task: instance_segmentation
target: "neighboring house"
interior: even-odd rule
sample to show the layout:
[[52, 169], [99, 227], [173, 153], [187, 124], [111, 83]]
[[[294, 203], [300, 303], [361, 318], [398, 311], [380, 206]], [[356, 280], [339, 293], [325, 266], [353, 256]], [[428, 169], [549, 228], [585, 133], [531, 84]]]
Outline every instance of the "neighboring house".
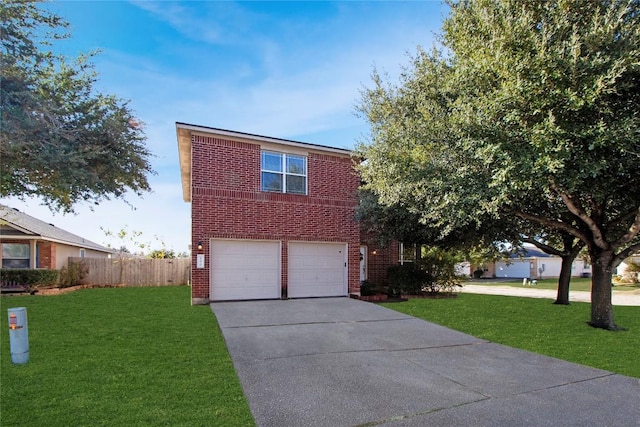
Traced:
[[[557, 256], [553, 256], [535, 248], [525, 247], [525, 254], [513, 254], [511, 259], [493, 262], [480, 267], [485, 271], [483, 278], [522, 278], [535, 279], [558, 278], [560, 274], [562, 259]], [[572, 263], [572, 277], [590, 277], [591, 273], [591, 267], [588, 261], [578, 258]], [[472, 266], [472, 270], [476, 268]]]
[[640, 282], [640, 272], [630, 270], [631, 264], [640, 264], [640, 254], [635, 254], [630, 257], [626, 258], [623, 262], [620, 263], [616, 270], [616, 274], [627, 280], [635, 280], [636, 282]]
[[22, 268], [33, 269], [37, 268], [50, 269], [60, 269], [66, 265], [69, 257], [109, 257], [113, 251], [110, 249], [47, 223], [10, 207], [0, 205], [0, 253], [2, 260], [2, 268]]
[[360, 179], [354, 168], [352, 154], [349, 150], [176, 122], [183, 194], [184, 201], [191, 203], [192, 241], [192, 304], [200, 304], [224, 300], [263, 299], [345, 296], [359, 291], [360, 281], [386, 271], [387, 251], [361, 240], [359, 225], [355, 218]]

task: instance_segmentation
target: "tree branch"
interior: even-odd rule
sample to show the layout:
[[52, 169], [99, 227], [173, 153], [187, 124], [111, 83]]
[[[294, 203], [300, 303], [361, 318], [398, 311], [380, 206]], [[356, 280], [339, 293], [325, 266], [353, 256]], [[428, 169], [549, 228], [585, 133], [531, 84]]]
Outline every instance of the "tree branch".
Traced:
[[568, 224], [563, 222], [550, 219], [546, 217], [528, 213], [520, 210], [514, 210], [513, 214], [522, 219], [535, 222], [549, 227], [555, 229], [561, 230], [566, 232], [578, 238], [587, 244], [589, 240], [587, 235], [578, 229]]
[[610, 221], [607, 226], [607, 231], [609, 231], [614, 227], [620, 224], [630, 220], [635, 217], [640, 209], [640, 207], [636, 208], [634, 207], [629, 211]]
[[640, 242], [637, 243], [632, 245], [628, 247], [624, 250], [619, 253], [612, 261], [612, 268], [613, 268], [617, 267], [620, 263], [638, 251], [640, 251]]
[[553, 178], [551, 181], [551, 189], [559, 195], [569, 211], [578, 217], [581, 221], [585, 223], [592, 234], [594, 243], [602, 249], [610, 249], [611, 245], [607, 242], [602, 233], [602, 231], [596, 222], [579, 206], [575, 202], [571, 196], [558, 188]]
[[537, 247], [541, 250], [548, 254], [559, 256], [563, 256], [567, 254], [566, 253], [546, 244], [540, 242], [530, 237], [525, 237], [521, 238], [521, 240], [526, 243], [530, 243], [536, 246]]
[[625, 244], [631, 241], [635, 237], [637, 236], [640, 231], [640, 207], [636, 210], [635, 220], [630, 227], [628, 232], [618, 239], [614, 244], [617, 248], [618, 247]]

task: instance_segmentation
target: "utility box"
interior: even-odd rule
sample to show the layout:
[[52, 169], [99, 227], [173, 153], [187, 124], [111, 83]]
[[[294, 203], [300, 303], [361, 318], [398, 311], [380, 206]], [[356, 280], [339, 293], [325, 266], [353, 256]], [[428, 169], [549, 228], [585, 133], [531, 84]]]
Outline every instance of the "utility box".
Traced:
[[9, 325], [10, 351], [13, 364], [26, 364], [29, 360], [29, 349], [28, 334], [27, 315], [26, 308], [22, 307], [8, 309]]

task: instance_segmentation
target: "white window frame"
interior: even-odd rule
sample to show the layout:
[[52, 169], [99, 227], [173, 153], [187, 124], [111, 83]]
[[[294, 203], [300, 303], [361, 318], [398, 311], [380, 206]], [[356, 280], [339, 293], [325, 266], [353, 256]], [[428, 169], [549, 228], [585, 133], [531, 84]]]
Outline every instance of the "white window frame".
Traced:
[[406, 263], [414, 263], [416, 258], [416, 245], [412, 244], [408, 247], [412, 249], [413, 249], [413, 259], [406, 259], [404, 258], [404, 254], [405, 250], [407, 247], [404, 242], [399, 242], [399, 264], [402, 265]]
[[[261, 172], [260, 176], [261, 180], [261, 191], [266, 192], [270, 192], [290, 194], [307, 195], [308, 193], [308, 166], [307, 157], [302, 155], [282, 153], [278, 152], [263, 150], [261, 153]], [[262, 179], [264, 173], [279, 174], [282, 179], [282, 188], [279, 190], [272, 190], [264, 188], [263, 177]], [[304, 178], [304, 192], [300, 192], [288, 191], [287, 186], [287, 176], [295, 176]], [[280, 160], [281, 170], [277, 170], [265, 169], [264, 164], [264, 154], [280, 156]], [[303, 162], [304, 171], [302, 174], [290, 172], [287, 171], [287, 161], [292, 158], [301, 159]]]
[[79, 251], [79, 257], [81, 258], [85, 258], [86, 256], [86, 250], [83, 248], [82, 247]]

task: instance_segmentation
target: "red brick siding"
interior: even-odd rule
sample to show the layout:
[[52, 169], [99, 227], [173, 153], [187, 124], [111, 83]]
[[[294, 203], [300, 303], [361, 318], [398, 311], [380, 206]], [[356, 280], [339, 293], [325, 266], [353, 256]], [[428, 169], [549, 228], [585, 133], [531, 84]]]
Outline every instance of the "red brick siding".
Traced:
[[41, 268], [56, 269], [56, 247], [55, 243], [42, 241], [44, 242], [38, 242], [39, 254], [39, 262], [37, 268]]
[[[192, 262], [192, 299], [209, 299], [209, 239], [215, 238], [282, 240], [282, 286], [286, 297], [288, 254], [286, 248], [289, 241], [345, 242], [349, 245], [348, 264], [348, 287], [351, 292], [359, 289], [359, 228], [354, 216], [357, 201], [356, 192], [359, 182], [350, 158], [309, 153], [307, 172], [308, 195], [300, 195], [260, 192], [260, 145], [230, 141], [224, 139], [193, 136], [192, 141], [192, 247], [197, 248], [198, 242], [202, 242], [203, 251], [194, 251]], [[196, 252], [205, 254], [205, 269], [196, 269]], [[284, 146], [282, 152], [288, 152]]]
[[363, 232], [361, 236], [362, 244], [367, 245], [367, 280], [377, 285], [383, 285], [387, 283], [387, 270], [389, 266], [398, 264], [399, 260], [399, 249], [398, 242], [394, 241], [383, 245], [378, 242], [375, 235]]

